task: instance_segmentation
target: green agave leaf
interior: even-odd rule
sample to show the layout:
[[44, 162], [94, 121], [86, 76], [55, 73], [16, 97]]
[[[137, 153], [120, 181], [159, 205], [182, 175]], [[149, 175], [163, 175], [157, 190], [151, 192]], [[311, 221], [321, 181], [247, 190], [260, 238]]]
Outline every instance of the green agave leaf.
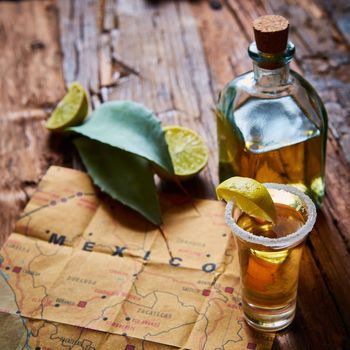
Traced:
[[94, 140], [83, 137], [74, 140], [74, 144], [78, 150], [82, 160], [93, 180], [95, 184], [99, 186], [101, 190], [107, 193], [113, 198], [118, 200], [127, 206], [132, 208], [137, 211], [157, 226], [161, 224], [161, 213], [155, 184], [149, 161], [139, 156]]
[[105, 103], [98, 107], [90, 116], [84, 124], [69, 128], [69, 129], [88, 137], [143, 157], [157, 164], [171, 174], [175, 173], [174, 172], [168, 148], [159, 119], [149, 110], [142, 105], [131, 101], [115, 101]]

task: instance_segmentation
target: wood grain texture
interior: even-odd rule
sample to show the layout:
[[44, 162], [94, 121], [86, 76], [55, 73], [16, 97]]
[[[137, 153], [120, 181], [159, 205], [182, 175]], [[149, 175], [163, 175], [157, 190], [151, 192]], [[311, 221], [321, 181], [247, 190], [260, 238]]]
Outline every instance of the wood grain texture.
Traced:
[[[164, 125], [173, 123], [186, 125], [198, 131], [206, 140], [210, 148], [210, 161], [206, 170], [197, 178], [184, 185], [194, 196], [214, 198], [214, 189], [217, 184], [217, 156], [215, 119], [212, 108], [222, 87], [235, 76], [252, 68], [247, 53], [247, 45], [252, 39], [251, 20], [266, 13], [279, 13], [289, 18], [292, 27], [291, 38], [297, 47], [297, 55], [292, 67], [305, 75], [321, 94], [330, 115], [330, 129], [327, 153], [327, 195], [315, 229], [311, 235], [303, 258], [296, 320], [288, 329], [278, 334], [273, 349], [350, 349], [350, 299], [348, 291], [350, 287], [350, 218], [349, 214], [350, 182], [350, 126], [348, 117], [350, 109], [349, 38], [347, 19], [349, 7], [344, 0], [224, 0], [220, 9], [214, 10], [207, 1], [85, 0], [35, 0], [15, 2], [0, 2], [0, 44], [3, 52], [0, 58], [1, 79], [0, 88], [0, 100], [2, 108], [0, 112], [0, 219], [1, 225], [0, 246], [11, 231], [15, 219], [42, 175], [50, 164], [63, 164], [75, 167], [81, 167], [69, 145], [60, 137], [49, 135], [43, 125], [47, 115], [64, 93], [66, 84], [78, 79], [89, 91], [93, 108], [105, 101], [117, 99], [130, 99], [143, 103], [158, 113]], [[168, 190], [168, 184], [160, 188]]]
[[60, 98], [64, 92], [64, 86], [63, 73], [61, 67], [61, 55], [58, 41], [57, 10], [52, 1], [34, 2], [0, 2], [0, 41], [1, 45], [0, 66], [0, 172], [1, 176], [0, 183], [0, 246], [10, 233], [17, 217], [42, 174], [46, 171], [49, 164], [60, 164], [65, 155], [57, 151], [61, 146], [61, 141], [56, 138], [50, 138], [43, 124], [49, 110]]
[[348, 0], [317, 0], [317, 4], [318, 3], [322, 4], [327, 12], [328, 17], [333, 20], [335, 26], [337, 27], [344, 37], [350, 46], [350, 4]]
[[99, 93], [99, 75], [98, 66], [99, 24], [102, 20], [99, 14], [101, 10], [98, 1], [89, 0], [71, 1], [62, 0], [57, 2], [59, 13], [59, 19], [60, 39], [63, 56], [63, 61], [64, 75], [67, 85], [73, 81], [78, 81], [91, 93]]

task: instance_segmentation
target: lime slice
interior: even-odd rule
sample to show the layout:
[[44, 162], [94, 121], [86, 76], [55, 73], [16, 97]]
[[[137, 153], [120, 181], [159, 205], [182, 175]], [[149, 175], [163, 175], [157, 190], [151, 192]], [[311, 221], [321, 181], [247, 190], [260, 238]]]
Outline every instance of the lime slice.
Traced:
[[67, 127], [79, 124], [84, 120], [88, 112], [88, 102], [86, 93], [83, 87], [77, 82], [73, 82], [70, 87], [67, 93], [59, 103], [49, 118], [46, 123], [46, 128], [53, 131], [60, 131]]
[[234, 200], [236, 204], [239, 208], [250, 216], [264, 219], [271, 222], [275, 222], [276, 218], [276, 212], [274, 204], [267, 188], [257, 181], [250, 178], [242, 177], [231, 177], [220, 184], [216, 189], [218, 199], [223, 199], [226, 201]]
[[165, 138], [167, 142], [176, 177], [181, 180], [186, 180], [198, 174], [207, 164], [209, 155], [208, 149], [203, 139], [195, 132], [191, 129], [179, 126], [167, 126], [163, 128], [165, 133]]

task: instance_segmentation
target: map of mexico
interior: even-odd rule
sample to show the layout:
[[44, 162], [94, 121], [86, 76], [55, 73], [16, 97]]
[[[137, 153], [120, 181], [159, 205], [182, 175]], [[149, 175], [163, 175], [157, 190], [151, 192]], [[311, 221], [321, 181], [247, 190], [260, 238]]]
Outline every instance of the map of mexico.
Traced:
[[2, 248], [0, 258], [0, 278], [7, 288], [1, 288], [0, 319], [11, 314], [23, 320], [21, 328], [25, 335], [25, 345], [29, 349], [151, 349], [270, 349], [274, 335], [263, 335], [254, 333], [244, 324], [240, 308], [238, 263], [234, 241], [223, 219], [223, 206], [221, 202], [206, 200], [189, 200], [182, 197], [168, 195], [161, 198], [164, 223], [162, 229], [157, 228], [132, 211], [98, 193], [87, 175], [74, 170], [56, 167], [51, 167], [28, 204], [13, 233]]

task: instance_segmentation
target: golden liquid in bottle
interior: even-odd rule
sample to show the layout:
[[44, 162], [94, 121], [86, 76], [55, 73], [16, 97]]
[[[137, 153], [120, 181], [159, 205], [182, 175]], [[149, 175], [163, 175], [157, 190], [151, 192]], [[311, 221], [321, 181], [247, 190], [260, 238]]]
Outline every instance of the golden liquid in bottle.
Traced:
[[282, 97], [279, 102], [252, 100], [234, 111], [234, 122], [228, 120], [227, 116], [217, 111], [217, 120], [219, 151], [219, 170], [220, 182], [232, 176], [241, 176], [253, 178], [260, 182], [267, 182], [287, 184], [293, 185], [309, 195], [318, 206], [321, 202], [324, 195], [324, 164], [322, 140], [321, 132], [315, 124], [307, 118], [301, 110], [290, 97]]

